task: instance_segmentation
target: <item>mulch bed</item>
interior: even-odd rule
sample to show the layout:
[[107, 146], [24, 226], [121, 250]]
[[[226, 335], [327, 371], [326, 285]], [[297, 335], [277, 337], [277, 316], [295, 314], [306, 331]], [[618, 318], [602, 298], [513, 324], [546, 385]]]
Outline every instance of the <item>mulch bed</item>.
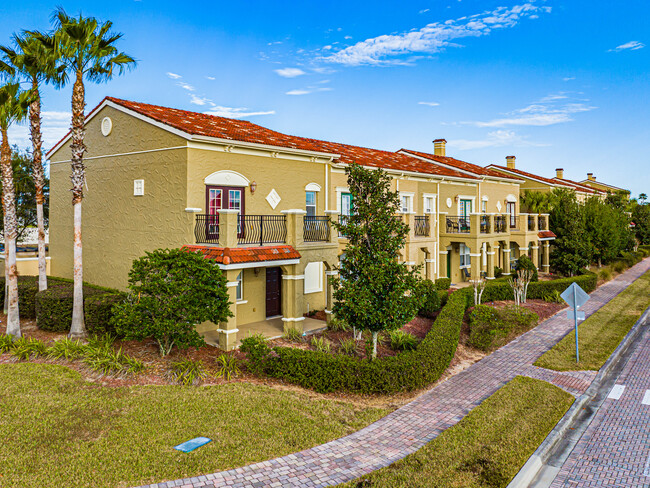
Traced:
[[[539, 316], [539, 323], [554, 315], [559, 311], [567, 307], [565, 303], [558, 303], [548, 302], [538, 299], [528, 299], [526, 303], [522, 303], [521, 307], [525, 308], [535, 313]], [[489, 305], [498, 308], [503, 308], [507, 306], [512, 306], [514, 302], [512, 301], [497, 301], [493, 302], [486, 302], [485, 305]]]

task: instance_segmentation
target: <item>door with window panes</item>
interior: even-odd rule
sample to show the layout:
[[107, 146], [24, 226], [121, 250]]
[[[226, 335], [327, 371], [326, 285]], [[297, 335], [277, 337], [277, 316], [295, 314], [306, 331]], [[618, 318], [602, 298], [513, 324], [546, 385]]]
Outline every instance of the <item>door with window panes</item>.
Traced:
[[460, 219], [459, 226], [462, 231], [467, 231], [470, 226], [470, 215], [472, 212], [472, 200], [460, 199], [460, 209], [459, 207], [460, 214]]
[[239, 215], [238, 220], [238, 236], [242, 238], [243, 232], [243, 228], [241, 224], [241, 219], [244, 214], [244, 189], [239, 187], [229, 187], [207, 186], [206, 191], [207, 225], [206, 233], [208, 238], [218, 238], [219, 234], [219, 218], [218, 211], [224, 209], [237, 210]]

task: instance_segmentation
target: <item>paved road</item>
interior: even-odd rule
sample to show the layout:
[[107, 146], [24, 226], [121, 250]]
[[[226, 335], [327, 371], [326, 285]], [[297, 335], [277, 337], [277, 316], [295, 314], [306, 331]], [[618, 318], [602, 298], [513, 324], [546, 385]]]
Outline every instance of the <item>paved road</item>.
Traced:
[[[605, 383], [598, 396], [593, 400], [594, 413], [587, 412], [583, 428], [577, 423], [577, 429], [586, 428], [570, 453], [561, 455], [561, 463], [557, 465], [560, 471], [550, 486], [554, 488], [584, 488], [601, 487], [650, 488], [650, 325], [647, 320], [642, 334], [632, 347], [631, 352], [611, 380]], [[533, 486], [549, 486], [548, 482], [530, 485]], [[549, 464], [554, 464], [552, 459]]]
[[[531, 366], [534, 361], [572, 330], [573, 324], [562, 311], [492, 354], [420, 396], [413, 401], [363, 429], [350, 435], [301, 452], [239, 468], [190, 478], [151, 485], [147, 488], [183, 487], [187, 488], [232, 486], [237, 487], [321, 487], [337, 485], [386, 466], [418, 450], [448, 428], [454, 425], [484, 400], [517, 375], [524, 375], [546, 380], [577, 396], [585, 392], [595, 376], [594, 372], [570, 372], [560, 373]], [[586, 315], [590, 315], [614, 297], [650, 268], [650, 259], [646, 259], [594, 292], [584, 308]]]

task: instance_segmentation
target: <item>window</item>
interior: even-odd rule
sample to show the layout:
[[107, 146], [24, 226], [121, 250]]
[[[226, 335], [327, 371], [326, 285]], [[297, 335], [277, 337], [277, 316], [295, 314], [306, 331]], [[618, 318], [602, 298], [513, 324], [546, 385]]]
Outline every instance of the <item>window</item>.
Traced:
[[[237, 210], [240, 215], [244, 214], [244, 189], [240, 188], [211, 186], [206, 186], [206, 207], [208, 216], [207, 220], [207, 230], [208, 236], [214, 236], [218, 235], [219, 220], [218, 217], [218, 211], [222, 209], [230, 209]], [[238, 225], [238, 234], [241, 234], [241, 222]]]
[[341, 193], [341, 215], [345, 215], [347, 216], [351, 215], [352, 211], [352, 195], [349, 193]]
[[401, 195], [401, 209], [402, 213], [410, 213], [412, 210], [412, 197], [409, 195]]
[[323, 291], [323, 266], [322, 262], [311, 262], [306, 265], [304, 273], [304, 294], [319, 292]]
[[316, 192], [312, 191], [307, 191], [306, 194], [306, 208], [307, 216], [312, 217], [316, 215]]
[[236, 299], [239, 303], [239, 301], [243, 301], [243, 271], [238, 274], [238, 275], [236, 279], [237, 284], [236, 293]]
[[465, 245], [462, 242], [460, 245], [460, 268], [467, 268], [471, 266], [471, 263], [470, 248]]
[[469, 229], [470, 225], [470, 215], [472, 212], [472, 200], [465, 199], [461, 199], [459, 205], [459, 224], [462, 229]]
[[426, 196], [424, 198], [424, 213], [426, 214], [430, 214], [434, 213], [434, 197], [430, 197]]
[[506, 205], [506, 212], [510, 215], [509, 220], [510, 218], [510, 227], [515, 229], [517, 222], [515, 211], [515, 202], [507, 202]]
[[144, 194], [144, 180], [142, 179], [137, 179], [139, 180], [134, 180], [134, 196], [143, 196]]
[[482, 207], [481, 209], [482, 213], [487, 213], [487, 201], [482, 201]]

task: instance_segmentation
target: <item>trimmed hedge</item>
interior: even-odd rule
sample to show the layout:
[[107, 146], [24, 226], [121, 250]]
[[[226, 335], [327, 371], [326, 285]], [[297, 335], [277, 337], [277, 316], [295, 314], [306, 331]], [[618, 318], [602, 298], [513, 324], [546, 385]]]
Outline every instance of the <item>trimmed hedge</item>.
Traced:
[[452, 279], [444, 277], [446, 278], [439, 278], [435, 280], [435, 285], [438, 290], [447, 290], [450, 288], [451, 284], [451, 280]]
[[[36, 319], [35, 300], [36, 295], [38, 292], [38, 276], [18, 276], [18, 288], [19, 310], [21, 318]], [[0, 300], [4, 301], [5, 285], [5, 279], [4, 275], [0, 277]], [[48, 285], [69, 281], [63, 278], [53, 277], [48, 277]]]
[[[437, 380], [448, 367], [456, 352], [464, 315], [472, 300], [472, 288], [464, 288], [449, 295], [446, 304], [441, 310], [431, 329], [415, 350], [402, 352], [395, 356], [371, 360], [296, 348], [284, 347], [270, 348], [256, 336], [242, 339], [241, 351], [247, 353], [249, 370], [259, 374], [263, 374], [324, 393], [339, 391], [345, 391], [364, 394], [390, 394], [422, 388]], [[541, 298], [555, 290], [563, 291], [574, 281], [589, 293], [596, 288], [597, 279], [594, 273], [578, 277], [531, 283], [528, 296], [532, 298]], [[513, 299], [512, 291], [506, 282], [487, 286], [484, 295], [490, 290], [489, 296], [501, 296], [490, 300]]]
[[504, 345], [510, 333], [516, 330], [522, 332], [528, 330], [539, 321], [539, 316], [535, 313], [524, 308], [509, 307], [497, 309], [486, 305], [477, 305], [471, 312], [469, 316], [470, 333], [469, 338], [469, 344], [484, 351], [488, 352]]
[[439, 292], [434, 282], [430, 280], [423, 280], [418, 286], [418, 293], [422, 298], [420, 309], [418, 311], [418, 315], [424, 317], [432, 318], [437, 311], [441, 309], [441, 304]]
[[[39, 329], [56, 332], [68, 332], [72, 321], [73, 295], [73, 283], [69, 281], [51, 283], [46, 291], [36, 293], [36, 316]], [[110, 309], [121, 294], [116, 290], [96, 286], [84, 283], [83, 289], [85, 318], [87, 330], [92, 333], [101, 333], [109, 330], [107, 321], [110, 317]]]

